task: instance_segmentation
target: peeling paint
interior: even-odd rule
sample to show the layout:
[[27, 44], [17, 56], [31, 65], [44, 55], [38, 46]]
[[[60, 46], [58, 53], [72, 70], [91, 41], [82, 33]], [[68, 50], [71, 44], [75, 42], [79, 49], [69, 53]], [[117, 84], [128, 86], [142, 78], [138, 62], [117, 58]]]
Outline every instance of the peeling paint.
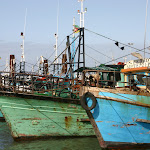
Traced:
[[38, 125], [40, 123], [38, 121], [34, 120], [32, 121], [32, 125]]
[[130, 126], [137, 126], [137, 124], [126, 124], [125, 126], [129, 127]]

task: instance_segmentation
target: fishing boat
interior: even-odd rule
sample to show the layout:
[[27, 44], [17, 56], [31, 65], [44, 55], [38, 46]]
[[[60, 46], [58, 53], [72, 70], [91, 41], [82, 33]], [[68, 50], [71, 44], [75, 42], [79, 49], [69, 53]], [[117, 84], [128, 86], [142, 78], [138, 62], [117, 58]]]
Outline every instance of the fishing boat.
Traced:
[[[85, 66], [84, 49], [84, 28], [77, 29], [79, 34], [75, 37], [74, 35], [72, 42], [70, 42], [70, 37], [74, 32], [69, 36], [67, 36], [67, 41], [66, 48], [57, 56], [57, 40], [58, 36], [55, 33], [56, 42], [55, 49], [56, 53], [54, 61], [50, 64], [48, 64], [48, 60], [42, 56], [40, 57], [39, 64], [38, 72], [27, 72], [25, 69], [25, 63], [24, 48], [25, 31], [20, 33], [23, 40], [23, 44], [21, 46], [22, 52], [20, 65], [19, 69], [16, 68], [16, 62], [15, 55], [10, 55], [9, 71], [0, 71], [0, 111], [5, 119], [11, 131], [12, 136], [15, 140], [30, 139], [50, 137], [68, 137], [95, 136], [94, 130], [91, 125], [85, 110], [81, 107], [79, 97], [79, 89], [82, 82], [78, 79], [79, 75], [79, 71], [78, 70], [74, 76], [74, 65], [76, 64], [78, 69], [81, 65], [84, 69]], [[77, 46], [71, 49], [71, 45], [75, 43], [78, 39]], [[58, 62], [58, 58], [62, 59], [61, 63]], [[78, 56], [75, 60], [76, 53]], [[25, 18], [25, 25], [26, 23], [26, 16]]]
[[[0, 72], [0, 110], [8, 125], [11, 131], [12, 136], [16, 140], [41, 138], [50, 137], [65, 137], [70, 137], [91, 136], [95, 136], [92, 126], [89, 121], [88, 117], [84, 109], [81, 107], [79, 97], [79, 88], [81, 84], [80, 80], [70, 78], [66, 75], [65, 77], [56, 76], [52, 74], [47, 74], [47, 66], [44, 61], [42, 74], [38, 74], [30, 72], [15, 72], [15, 56], [11, 54], [10, 59], [10, 72]], [[73, 57], [73, 55], [71, 60], [70, 45], [68, 40], [68, 45], [64, 52], [67, 48], [69, 52], [69, 61], [62, 64], [54, 64], [54, 68], [59, 65], [69, 65], [68, 69], [72, 71]], [[82, 33], [85, 31], [81, 28], [79, 37], [81, 44], [84, 38]], [[79, 53], [80, 55], [83, 45], [79, 45], [80, 49]], [[79, 58], [77, 64], [83, 64]], [[69, 76], [73, 76], [70, 71], [69, 72]], [[68, 70], [65, 70], [67, 74]]]
[[[80, 89], [81, 105], [86, 110], [94, 129], [98, 139], [99, 143], [102, 148], [119, 148], [144, 147], [148, 148], [150, 145], [150, 101], [149, 84], [149, 80], [150, 76], [149, 75], [150, 71], [149, 66], [149, 59], [139, 60], [132, 60], [127, 62], [123, 69], [119, 71], [114, 71], [106, 69], [108, 68], [103, 69], [91, 70], [93, 69], [83, 71], [86, 79], [86, 86], [82, 86]], [[96, 84], [92, 87], [88, 78], [89, 74], [94, 77], [95, 73], [97, 75], [96, 79]], [[118, 79], [118, 75], [120, 76]]]

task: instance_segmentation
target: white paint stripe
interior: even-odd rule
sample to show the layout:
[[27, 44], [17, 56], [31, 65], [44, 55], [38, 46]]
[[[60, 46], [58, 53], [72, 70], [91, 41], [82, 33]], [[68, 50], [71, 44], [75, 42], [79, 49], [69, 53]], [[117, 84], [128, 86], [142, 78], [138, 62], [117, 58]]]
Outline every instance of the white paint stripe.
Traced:
[[[85, 115], [87, 113], [76, 113], [68, 112], [56, 111], [42, 110], [31, 108], [33, 109], [26, 108], [16, 107], [6, 106], [2, 106], [2, 108], [9, 108], [14, 109], [18, 109], [22, 110], [20, 109], [25, 110], [35, 111], [36, 110], [40, 112], [45, 112], [58, 113], [67, 114], [71, 114], [78, 115], [76, 114], [80, 115], [78, 114], [83, 115]], [[86, 116], [87, 116], [88, 115], [86, 115]]]

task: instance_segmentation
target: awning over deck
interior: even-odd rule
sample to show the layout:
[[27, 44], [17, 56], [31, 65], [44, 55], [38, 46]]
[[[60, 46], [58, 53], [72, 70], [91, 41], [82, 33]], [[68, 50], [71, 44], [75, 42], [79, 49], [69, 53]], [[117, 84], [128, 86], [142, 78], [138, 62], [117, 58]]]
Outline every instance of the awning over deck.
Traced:
[[132, 72], [137, 72], [150, 71], [150, 68], [148, 67], [137, 67], [139, 68], [135, 68], [121, 69], [122, 74], [123, 73]]

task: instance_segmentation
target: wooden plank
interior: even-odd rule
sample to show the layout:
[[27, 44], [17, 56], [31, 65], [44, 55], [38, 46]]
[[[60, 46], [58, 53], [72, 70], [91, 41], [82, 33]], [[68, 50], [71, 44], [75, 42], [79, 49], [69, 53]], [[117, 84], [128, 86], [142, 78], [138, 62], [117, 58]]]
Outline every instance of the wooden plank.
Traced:
[[146, 107], [150, 108], [150, 105], [149, 104], [145, 104], [140, 102], [135, 101], [134, 103], [134, 101], [130, 101], [121, 99], [114, 98], [105, 96], [96, 96], [96, 98], [97, 98], [103, 99], [110, 100], [118, 102], [125, 103], [138, 106]]
[[146, 123], [150, 123], [150, 120], [142, 119], [136, 119], [136, 122], [141, 122]]

